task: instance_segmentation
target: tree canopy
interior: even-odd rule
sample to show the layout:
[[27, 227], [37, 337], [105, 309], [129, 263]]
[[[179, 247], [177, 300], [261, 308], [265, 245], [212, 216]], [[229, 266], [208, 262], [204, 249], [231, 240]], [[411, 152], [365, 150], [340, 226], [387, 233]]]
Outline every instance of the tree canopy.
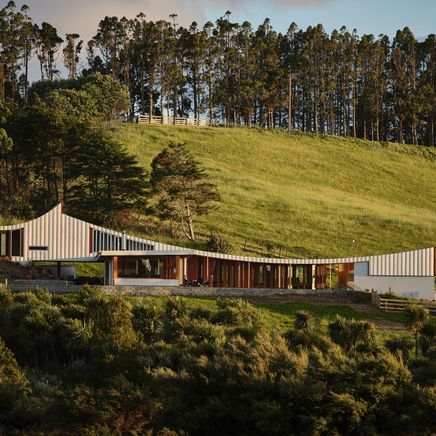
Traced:
[[379, 333], [371, 323], [346, 319], [312, 319], [309, 329], [307, 312], [297, 312], [294, 326], [282, 329], [266, 324], [260, 309], [241, 299], [220, 299], [207, 305], [178, 297], [166, 299], [107, 296], [101, 289], [85, 286], [79, 294], [53, 295], [41, 290], [13, 294], [0, 287], [0, 430], [1, 434], [30, 433], [58, 434], [72, 428], [74, 433], [107, 434], [237, 434], [242, 435], [332, 434], [430, 434], [435, 425], [434, 405], [436, 400], [434, 385], [434, 342], [426, 353], [420, 345], [418, 360], [409, 356], [409, 347], [396, 348], [391, 354], [386, 346], [392, 347], [393, 339]]
[[[102, 17], [93, 37], [86, 43], [75, 33], [67, 33], [63, 39], [49, 22], [34, 23], [26, 6], [18, 10], [11, 0], [0, 12], [0, 100], [27, 101], [29, 83], [28, 64], [35, 56], [40, 65], [41, 80], [52, 81], [60, 77], [60, 55], [71, 79], [92, 73], [108, 75], [128, 89], [130, 114], [206, 117], [211, 124], [254, 126], [295, 129], [307, 132], [357, 137], [374, 140], [427, 145], [436, 145], [435, 122], [435, 103], [436, 91], [435, 74], [436, 38], [433, 33], [419, 40], [407, 26], [398, 30], [392, 38], [387, 35], [360, 34], [343, 26], [328, 34], [320, 23], [301, 30], [295, 22], [290, 22], [287, 32], [276, 32], [268, 18], [256, 28], [248, 21], [234, 22], [230, 10], [215, 21], [200, 25], [195, 22], [186, 27], [177, 25], [177, 16], [172, 14], [169, 20], [148, 21], [142, 13], [134, 18]], [[86, 57], [86, 66], [80, 71], [80, 60]]]
[[150, 177], [151, 209], [160, 219], [169, 221], [173, 224], [179, 224], [185, 236], [191, 240], [195, 239], [194, 225], [197, 217], [207, 213], [212, 209], [212, 202], [217, 202], [220, 198], [215, 185], [207, 181], [205, 169], [201, 167], [187, 149], [185, 144], [177, 144], [171, 143], [152, 160]]

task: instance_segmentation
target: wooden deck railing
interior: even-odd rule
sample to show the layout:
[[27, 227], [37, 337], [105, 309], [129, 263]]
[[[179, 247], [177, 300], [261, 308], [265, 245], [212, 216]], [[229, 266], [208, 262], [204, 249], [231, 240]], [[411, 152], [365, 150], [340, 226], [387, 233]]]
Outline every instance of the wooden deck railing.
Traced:
[[199, 126], [208, 126], [209, 124], [208, 120], [204, 118], [196, 118], [159, 116], [139, 115], [136, 117], [137, 123], [144, 124], [155, 124], [176, 125]]
[[386, 311], [390, 311], [399, 312], [404, 311], [405, 307], [409, 305], [418, 305], [423, 306], [428, 309], [429, 313], [436, 316], [436, 302], [413, 300], [391, 299], [380, 298], [379, 295], [374, 293], [372, 296], [372, 303], [376, 306], [382, 310]]

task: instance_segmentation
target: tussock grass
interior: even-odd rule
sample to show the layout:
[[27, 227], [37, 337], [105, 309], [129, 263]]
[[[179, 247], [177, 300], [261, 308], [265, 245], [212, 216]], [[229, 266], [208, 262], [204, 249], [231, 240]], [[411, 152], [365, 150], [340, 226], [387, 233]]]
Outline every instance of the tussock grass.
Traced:
[[[152, 159], [169, 142], [185, 142], [190, 150], [207, 170], [213, 182], [217, 184], [222, 200], [215, 211], [200, 220], [196, 231], [202, 239], [215, 231], [232, 241], [233, 252], [257, 255], [277, 255], [299, 257], [326, 257], [383, 253], [436, 245], [436, 151], [432, 148], [373, 142], [359, 140], [255, 129], [196, 128], [165, 126], [124, 125], [110, 128], [111, 134], [128, 148], [148, 170]], [[171, 240], [150, 227], [145, 236], [163, 241], [188, 244], [184, 242]], [[277, 246], [271, 250], [267, 248], [268, 243]], [[352, 239], [356, 242], [353, 250]], [[145, 222], [150, 218], [142, 217]]]

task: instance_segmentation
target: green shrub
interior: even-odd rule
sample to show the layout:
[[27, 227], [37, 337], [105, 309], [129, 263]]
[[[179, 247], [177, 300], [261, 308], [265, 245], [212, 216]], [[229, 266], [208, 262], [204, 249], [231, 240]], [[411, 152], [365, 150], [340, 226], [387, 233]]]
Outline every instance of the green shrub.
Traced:
[[294, 325], [294, 327], [299, 330], [304, 330], [308, 331], [312, 329], [314, 325], [315, 320], [312, 314], [306, 311], [302, 310], [295, 312]]
[[217, 301], [218, 310], [214, 318], [214, 322], [217, 322], [227, 326], [236, 327], [250, 327], [256, 325], [258, 322], [258, 316], [254, 307], [244, 299], [225, 299], [219, 298]]

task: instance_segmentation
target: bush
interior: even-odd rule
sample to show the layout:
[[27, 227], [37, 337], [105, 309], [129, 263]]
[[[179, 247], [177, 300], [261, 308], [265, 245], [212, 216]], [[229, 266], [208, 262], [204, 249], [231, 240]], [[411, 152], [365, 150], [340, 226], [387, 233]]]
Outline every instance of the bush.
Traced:
[[161, 317], [162, 317], [162, 312], [157, 305], [152, 303], [153, 304], [146, 304], [139, 306], [134, 306], [132, 310], [132, 320], [133, 326], [136, 331], [141, 334], [142, 338], [147, 342], [154, 342], [158, 337], [163, 325]]
[[295, 316], [294, 323], [294, 327], [299, 330], [304, 330], [308, 331], [312, 329], [314, 324], [314, 318], [312, 314], [306, 311], [303, 310], [295, 312]]
[[94, 285], [94, 286], [103, 284], [103, 280], [102, 279], [98, 277], [84, 276], [80, 276], [75, 280], [75, 284], [78, 285], [83, 285], [85, 284], [90, 285]]
[[350, 320], [337, 316], [335, 320], [329, 324], [328, 328], [330, 336], [333, 341], [347, 350], [356, 349], [358, 344], [367, 345], [374, 341], [374, 324], [367, 321], [357, 321], [353, 319]]
[[1, 426], [7, 412], [11, 411], [22, 396], [29, 392], [29, 384], [27, 379], [18, 364], [11, 350], [7, 348], [1, 337], [0, 338], [0, 433], [2, 433]]
[[218, 299], [217, 302], [218, 310], [214, 318], [214, 321], [232, 327], [250, 327], [256, 325], [258, 321], [258, 317], [254, 307], [245, 300], [241, 299]]
[[224, 238], [224, 237], [219, 235], [216, 233], [212, 233], [209, 238], [205, 241], [206, 250], [212, 252], [224, 253], [225, 254], [230, 252], [232, 248], [232, 247], [229, 241]]
[[175, 297], [168, 300], [165, 306], [165, 313], [168, 319], [171, 321], [184, 316], [187, 314], [187, 308], [185, 303], [184, 300], [179, 297]]
[[388, 350], [393, 353], [398, 352], [398, 351], [402, 353], [403, 358], [407, 359], [413, 347], [413, 343], [408, 338], [403, 335], [399, 335], [385, 341], [385, 345]]

